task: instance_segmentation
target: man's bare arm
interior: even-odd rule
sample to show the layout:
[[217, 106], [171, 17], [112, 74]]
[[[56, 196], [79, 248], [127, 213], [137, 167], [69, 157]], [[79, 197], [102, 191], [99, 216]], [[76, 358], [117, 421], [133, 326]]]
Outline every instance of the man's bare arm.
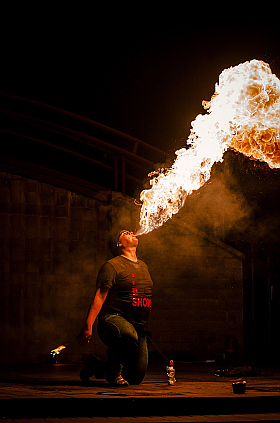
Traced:
[[92, 328], [95, 321], [100, 311], [109, 291], [109, 288], [103, 287], [97, 289], [96, 293], [92, 302], [90, 306], [84, 326], [81, 331], [77, 338], [79, 342], [81, 345], [87, 343], [85, 342], [89, 342], [92, 336]]

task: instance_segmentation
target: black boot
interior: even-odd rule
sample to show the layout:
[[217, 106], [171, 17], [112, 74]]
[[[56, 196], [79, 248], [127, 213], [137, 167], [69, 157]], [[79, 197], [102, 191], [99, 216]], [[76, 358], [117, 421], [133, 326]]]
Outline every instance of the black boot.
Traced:
[[90, 383], [89, 382], [90, 377], [95, 376], [95, 378], [100, 379], [104, 378], [104, 364], [101, 360], [94, 356], [94, 355], [90, 354], [87, 358], [84, 365], [83, 369], [80, 372], [80, 378], [84, 384]]

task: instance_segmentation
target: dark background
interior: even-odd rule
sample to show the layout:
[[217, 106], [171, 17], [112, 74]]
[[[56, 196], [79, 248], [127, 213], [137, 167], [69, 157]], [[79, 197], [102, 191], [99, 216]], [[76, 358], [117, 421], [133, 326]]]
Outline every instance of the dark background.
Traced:
[[[177, 149], [185, 146], [191, 123], [199, 113], [203, 113], [202, 100], [209, 100], [212, 94], [219, 75], [224, 69], [248, 60], [257, 59], [267, 62], [275, 74], [280, 78], [280, 25], [274, 17], [279, 11], [256, 5], [245, 11], [239, 6], [228, 4], [217, 6], [199, 4], [191, 8], [188, 3], [165, 2], [164, 6], [160, 3], [152, 6], [135, 3], [124, 6], [107, 4], [60, 8], [51, 6], [16, 7], [12, 10], [2, 10], [0, 91], [32, 99], [76, 113], [131, 135], [172, 154]], [[239, 154], [227, 151], [224, 162], [214, 165], [210, 183], [198, 197], [189, 198], [186, 205], [205, 216], [199, 209], [205, 198], [211, 198], [211, 183], [218, 181], [246, 204], [247, 210], [245, 223], [241, 225], [229, 225], [221, 232], [217, 231], [217, 236], [244, 253], [246, 257], [244, 264], [245, 333], [252, 340], [252, 329], [258, 332], [258, 346], [276, 342], [279, 318], [280, 292], [280, 271], [278, 259], [280, 249], [279, 226], [279, 199], [280, 179], [279, 170], [272, 170], [266, 164], [253, 162]], [[206, 218], [194, 223], [202, 229], [213, 233], [214, 227], [213, 220]], [[213, 199], [210, 214], [219, 207]]]
[[1, 91], [30, 98], [80, 114], [171, 152], [185, 145], [191, 123], [198, 113], [204, 112], [200, 102], [210, 99], [219, 75], [224, 69], [252, 59], [259, 59], [269, 63], [274, 73], [280, 74], [279, 40], [280, 34], [278, 23], [274, 22], [272, 10], [255, 10], [246, 11], [236, 8], [224, 12], [208, 6], [186, 7], [186, 3], [167, 2], [159, 7], [145, 7], [136, 3], [134, 8], [108, 5], [100, 6], [56, 8], [16, 8], [2, 13], [1, 44]]

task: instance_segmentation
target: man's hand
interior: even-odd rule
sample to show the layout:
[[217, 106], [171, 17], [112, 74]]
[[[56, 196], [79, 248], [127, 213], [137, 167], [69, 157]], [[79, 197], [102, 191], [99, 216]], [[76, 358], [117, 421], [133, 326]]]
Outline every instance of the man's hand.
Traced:
[[86, 320], [83, 328], [80, 333], [77, 337], [77, 339], [80, 345], [85, 345], [83, 344], [89, 343], [92, 336], [92, 329], [93, 325], [102, 306], [107, 296], [109, 289], [110, 288], [104, 287], [97, 289], [95, 296], [90, 306]]
[[80, 333], [77, 337], [76, 339], [77, 339], [80, 345], [85, 345], [85, 344], [90, 342], [92, 335], [92, 327], [89, 327], [85, 322], [85, 324]]

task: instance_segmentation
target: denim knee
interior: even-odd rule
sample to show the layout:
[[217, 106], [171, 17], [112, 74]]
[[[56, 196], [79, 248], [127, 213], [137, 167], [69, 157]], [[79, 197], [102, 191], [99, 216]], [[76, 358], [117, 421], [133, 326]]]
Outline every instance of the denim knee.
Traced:
[[137, 332], [131, 323], [130, 323], [125, 319], [121, 316], [116, 314], [117, 315], [107, 315], [102, 318], [99, 322], [97, 328], [98, 334], [102, 342], [109, 346], [118, 342], [134, 345], [138, 345], [138, 336]]

